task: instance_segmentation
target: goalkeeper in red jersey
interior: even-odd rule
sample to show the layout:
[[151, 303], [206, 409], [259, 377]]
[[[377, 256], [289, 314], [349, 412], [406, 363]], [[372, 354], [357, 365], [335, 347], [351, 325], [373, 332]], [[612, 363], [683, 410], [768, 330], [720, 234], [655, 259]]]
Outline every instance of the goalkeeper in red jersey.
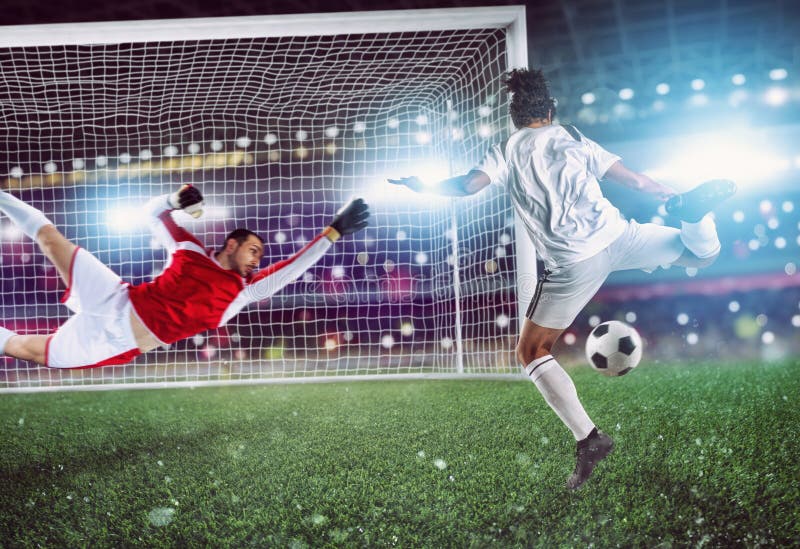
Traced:
[[204, 197], [196, 187], [184, 185], [177, 193], [155, 197], [145, 207], [153, 234], [171, 255], [165, 270], [152, 281], [136, 286], [128, 284], [90, 253], [67, 240], [41, 212], [6, 192], [0, 191], [0, 210], [27, 235], [37, 241], [42, 251], [54, 265], [67, 286], [62, 302], [75, 313], [55, 333], [48, 335], [20, 335], [0, 326], [0, 354], [31, 361], [53, 368], [84, 368], [127, 363], [140, 354], [225, 324], [248, 304], [270, 297], [315, 264], [340, 236], [358, 232], [367, 225], [368, 207], [360, 197], [346, 204], [323, 231], [294, 255], [257, 272], [264, 250], [263, 240], [250, 230], [238, 229], [229, 234], [220, 251], [206, 250], [199, 240], [172, 219], [171, 212], [179, 208], [195, 216], [201, 212]]

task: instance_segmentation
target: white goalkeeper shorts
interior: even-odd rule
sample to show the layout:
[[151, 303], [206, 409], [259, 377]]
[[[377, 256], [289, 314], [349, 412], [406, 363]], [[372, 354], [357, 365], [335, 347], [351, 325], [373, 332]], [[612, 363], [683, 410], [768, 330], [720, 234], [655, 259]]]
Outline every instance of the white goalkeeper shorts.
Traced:
[[669, 266], [682, 255], [685, 249], [678, 229], [649, 223], [641, 224], [631, 220], [622, 235], [605, 249], [592, 257], [574, 264], [541, 273], [532, 300], [527, 310], [526, 317], [539, 326], [555, 329], [566, 329], [598, 291], [611, 272], [632, 269], [639, 269], [651, 272], [661, 266]]
[[50, 368], [86, 368], [127, 363], [140, 354], [132, 329], [130, 320], [131, 304], [128, 294], [128, 285], [115, 273], [84, 249], [78, 248], [73, 255], [69, 274], [70, 284], [61, 301], [75, 312], [47, 341], [45, 363]]

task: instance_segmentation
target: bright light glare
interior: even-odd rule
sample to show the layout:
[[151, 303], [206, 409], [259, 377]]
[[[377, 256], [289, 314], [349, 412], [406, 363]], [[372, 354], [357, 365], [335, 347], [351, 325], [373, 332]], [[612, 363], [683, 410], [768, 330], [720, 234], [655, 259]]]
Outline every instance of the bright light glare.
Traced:
[[624, 88], [620, 90], [619, 91], [619, 98], [622, 100], [628, 100], [632, 99], [634, 95], [634, 91], [630, 88]]
[[591, 105], [592, 104], [596, 101], [596, 97], [594, 93], [589, 92], [585, 92], [581, 97], [581, 100], [583, 104], [587, 105]]
[[783, 80], [787, 78], [788, 74], [787, 70], [783, 68], [778, 68], [770, 70], [769, 74], [769, 78], [774, 81]]
[[396, 185], [388, 182], [387, 179], [400, 179], [406, 177], [415, 176], [427, 186], [431, 186], [451, 176], [447, 163], [435, 160], [424, 159], [410, 164], [387, 168], [387, 172], [383, 175], [369, 181], [363, 189], [359, 191], [359, 195], [363, 197], [368, 204], [378, 206], [383, 205], [395, 207], [409, 206], [414, 207], [430, 207], [443, 206], [449, 203], [451, 197], [424, 192], [416, 192], [402, 185]]
[[739, 73], [732, 76], [731, 81], [734, 85], [739, 86], [740, 86], [746, 83], [746, 79], [745, 75]]
[[697, 78], [699, 79], [696, 79], [692, 80], [691, 84], [691, 88], [696, 91], [704, 90], [705, 86], [705, 81], [702, 79]]
[[768, 144], [761, 146], [755, 141], [749, 141], [742, 138], [747, 132], [732, 130], [724, 133], [697, 135], [673, 144], [670, 155], [661, 166], [651, 171], [667, 184], [671, 184], [680, 190], [691, 188], [701, 181], [712, 179], [726, 178], [734, 181], [740, 186], [763, 182], [770, 177], [786, 169], [788, 165], [785, 158], [775, 154]]
[[789, 93], [785, 88], [776, 86], [768, 89], [764, 96], [764, 99], [767, 104], [771, 106], [780, 106], [786, 103], [789, 97]]
[[664, 95], [668, 94], [670, 90], [670, 86], [666, 83], [659, 83], [656, 87], [656, 93], [660, 95]]
[[139, 200], [131, 199], [131, 203], [137, 204], [137, 206], [119, 206], [107, 209], [105, 221], [106, 225], [111, 231], [120, 233], [125, 232], [133, 232], [139, 229], [146, 227], [146, 220], [142, 215], [140, 204], [144, 203], [146, 200]]

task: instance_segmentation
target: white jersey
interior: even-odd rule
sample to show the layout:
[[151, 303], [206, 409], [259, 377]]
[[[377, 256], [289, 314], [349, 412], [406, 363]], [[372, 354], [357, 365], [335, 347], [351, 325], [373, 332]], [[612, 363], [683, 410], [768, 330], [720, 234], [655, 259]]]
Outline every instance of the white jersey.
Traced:
[[623, 233], [627, 223], [618, 210], [603, 195], [598, 182], [620, 157], [610, 153], [571, 126], [549, 125], [539, 128], [524, 128], [517, 131], [502, 145], [493, 145], [479, 164], [474, 168], [487, 174], [492, 183], [505, 186], [541, 258], [549, 270], [573, 264], [592, 257], [607, 247]]

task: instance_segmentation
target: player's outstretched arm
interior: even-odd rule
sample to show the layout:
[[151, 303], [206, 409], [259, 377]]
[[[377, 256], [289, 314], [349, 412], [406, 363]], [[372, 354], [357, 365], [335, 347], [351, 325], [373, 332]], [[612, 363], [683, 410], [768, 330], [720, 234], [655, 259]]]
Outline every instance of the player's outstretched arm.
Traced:
[[472, 170], [466, 174], [443, 180], [431, 185], [426, 184], [416, 176], [406, 177], [398, 179], [388, 179], [389, 183], [405, 186], [416, 192], [427, 193], [449, 196], [466, 196], [474, 194], [480, 191], [491, 183], [489, 176], [485, 173], [479, 170]]
[[157, 241], [172, 254], [181, 242], [189, 242], [199, 247], [198, 251], [203, 252], [203, 245], [189, 232], [175, 223], [171, 216], [171, 210], [182, 209], [194, 217], [202, 216], [203, 198], [202, 193], [196, 187], [187, 184], [182, 186], [175, 193], [162, 195], [153, 198], [146, 204], [145, 209], [148, 219], [148, 223]]
[[240, 299], [227, 310], [222, 320], [223, 324], [238, 313], [247, 304], [267, 299], [300, 276], [324, 256], [333, 244], [344, 235], [349, 235], [366, 228], [369, 215], [368, 205], [360, 198], [356, 198], [343, 206], [335, 215], [327, 227], [310, 242], [290, 257], [264, 268], [250, 280]]
[[620, 184], [629, 188], [654, 195], [660, 200], [664, 201], [677, 194], [675, 190], [667, 186], [657, 182], [644, 174], [635, 172], [627, 168], [621, 161], [616, 161], [607, 171], [604, 178]]

